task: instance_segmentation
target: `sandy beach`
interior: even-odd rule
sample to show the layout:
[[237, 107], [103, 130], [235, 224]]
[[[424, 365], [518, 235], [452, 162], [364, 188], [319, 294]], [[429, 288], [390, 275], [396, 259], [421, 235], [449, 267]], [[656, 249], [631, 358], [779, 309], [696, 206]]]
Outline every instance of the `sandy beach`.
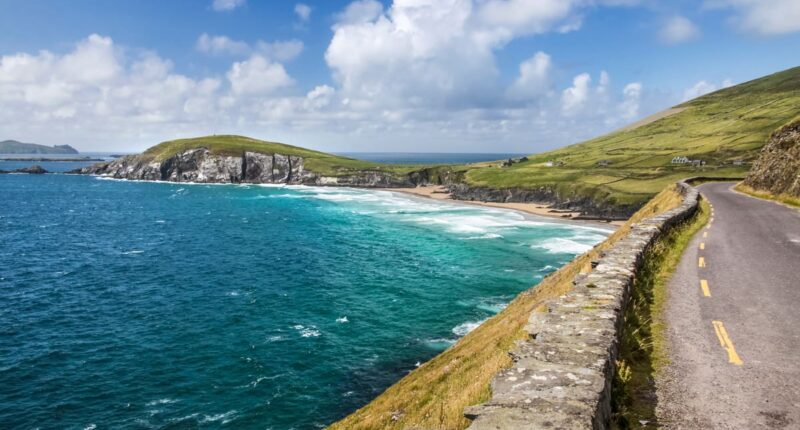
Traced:
[[550, 212], [554, 209], [547, 205], [534, 203], [517, 203], [511, 202], [507, 203], [455, 200], [451, 198], [445, 187], [441, 186], [421, 186], [413, 188], [387, 188], [383, 190], [405, 193], [440, 200], [446, 200], [454, 202], [484, 206], [516, 210], [534, 215], [565, 220], [577, 221], [608, 226], [613, 226], [617, 227], [622, 225], [625, 221], [614, 221], [608, 222], [604, 221], [572, 219], [581, 214], [578, 212]]

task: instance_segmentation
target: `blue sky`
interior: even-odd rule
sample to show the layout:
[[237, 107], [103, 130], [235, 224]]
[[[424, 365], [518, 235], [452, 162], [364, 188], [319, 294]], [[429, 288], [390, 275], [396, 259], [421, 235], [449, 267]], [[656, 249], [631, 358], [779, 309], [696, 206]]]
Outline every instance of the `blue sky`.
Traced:
[[0, 0], [0, 137], [47, 144], [69, 143], [83, 150], [136, 151], [166, 139], [215, 133], [236, 133], [331, 151], [538, 152], [598, 135], [695, 96], [800, 64], [800, 3], [795, 0], [720, 0], [659, 2], [644, 0], [513, 0], [277, 1], [235, 0], [157, 1], [69, 1]]

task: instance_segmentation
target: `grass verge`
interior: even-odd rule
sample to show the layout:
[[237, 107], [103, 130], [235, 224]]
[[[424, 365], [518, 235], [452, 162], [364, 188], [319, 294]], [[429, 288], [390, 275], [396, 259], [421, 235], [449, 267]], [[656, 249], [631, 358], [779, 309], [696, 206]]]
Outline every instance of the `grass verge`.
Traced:
[[684, 251], [693, 237], [708, 222], [710, 211], [707, 200], [701, 199], [699, 208], [695, 215], [674, 228], [655, 242], [645, 255], [643, 265], [634, 282], [631, 300], [626, 310], [616, 376], [612, 390], [613, 428], [620, 429], [657, 428], [655, 411], [657, 400], [655, 393], [655, 376], [668, 362], [664, 316], [663, 315], [668, 293], [667, 285]]
[[767, 191], [755, 189], [742, 183], [740, 183], [733, 187], [735, 190], [753, 197], [763, 199], [770, 200], [788, 205], [796, 208], [800, 208], [800, 198], [785, 194], [773, 194]]
[[393, 385], [367, 405], [329, 427], [334, 430], [345, 429], [464, 429], [471, 423], [463, 415], [464, 407], [484, 402], [490, 398], [490, 381], [498, 371], [511, 365], [509, 354], [516, 340], [525, 338], [524, 326], [532, 312], [546, 301], [562, 295], [571, 289], [574, 276], [579, 273], [591, 271], [591, 261], [598, 257], [599, 252], [609, 247], [629, 231], [633, 223], [675, 207], [683, 200], [674, 186], [670, 186], [657, 195], [606, 240], [547, 277], [538, 285], [521, 293], [501, 312], [461, 339], [453, 346], [416, 369]]

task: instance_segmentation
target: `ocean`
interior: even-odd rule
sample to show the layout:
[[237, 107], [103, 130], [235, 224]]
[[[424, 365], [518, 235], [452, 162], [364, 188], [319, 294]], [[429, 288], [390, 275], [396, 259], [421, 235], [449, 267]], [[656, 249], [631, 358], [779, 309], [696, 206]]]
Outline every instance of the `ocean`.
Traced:
[[[395, 192], [296, 186], [210, 185], [121, 181], [86, 176], [0, 174], [0, 428], [150, 429], [165, 428], [319, 429], [367, 403], [384, 389], [496, 313], [515, 296], [610, 234], [603, 228], [529, 216], [518, 212], [424, 199]], [[51, 171], [65, 171], [88, 163], [38, 162]], [[0, 162], [0, 170], [29, 166], [32, 162]]]

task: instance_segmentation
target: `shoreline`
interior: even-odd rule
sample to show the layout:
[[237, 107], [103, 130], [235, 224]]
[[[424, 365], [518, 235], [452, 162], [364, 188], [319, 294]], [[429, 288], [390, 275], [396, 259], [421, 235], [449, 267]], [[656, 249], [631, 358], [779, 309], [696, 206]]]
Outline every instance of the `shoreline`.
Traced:
[[625, 220], [610, 221], [579, 219], [573, 218], [581, 214], [578, 212], [550, 212], [552, 209], [549, 205], [536, 203], [522, 203], [516, 202], [506, 203], [474, 201], [451, 199], [449, 194], [443, 186], [429, 186], [431, 185], [412, 188], [377, 188], [380, 190], [397, 192], [415, 196], [456, 203], [460, 203], [478, 206], [514, 210], [532, 215], [555, 219], [556, 220], [577, 222], [603, 226], [617, 228], [624, 224]]
[[[451, 199], [449, 193], [445, 191], [444, 186], [433, 186], [429, 185], [412, 188], [382, 188], [346, 186], [340, 188], [350, 188], [358, 190], [371, 190], [396, 192], [420, 198], [427, 198], [445, 202], [518, 211], [524, 214], [537, 216], [563, 221], [603, 227], [615, 230], [624, 224], [625, 220], [606, 221], [587, 219], [575, 219], [574, 216], [579, 215], [579, 212], [550, 212], [551, 208], [547, 204], [529, 203], [508, 203], [473, 201]], [[316, 186], [325, 187], [320, 185], [261, 184], [249, 183], [213, 183], [179, 182], [156, 180], [149, 180], [118, 178], [92, 174], [91, 176], [103, 180], [159, 183], [177, 185], [181, 184], [194, 185], [224, 185], [257, 186], [275, 187], [308, 186], [312, 187]], [[74, 174], [65, 172], [49, 172], [60, 174]]]

